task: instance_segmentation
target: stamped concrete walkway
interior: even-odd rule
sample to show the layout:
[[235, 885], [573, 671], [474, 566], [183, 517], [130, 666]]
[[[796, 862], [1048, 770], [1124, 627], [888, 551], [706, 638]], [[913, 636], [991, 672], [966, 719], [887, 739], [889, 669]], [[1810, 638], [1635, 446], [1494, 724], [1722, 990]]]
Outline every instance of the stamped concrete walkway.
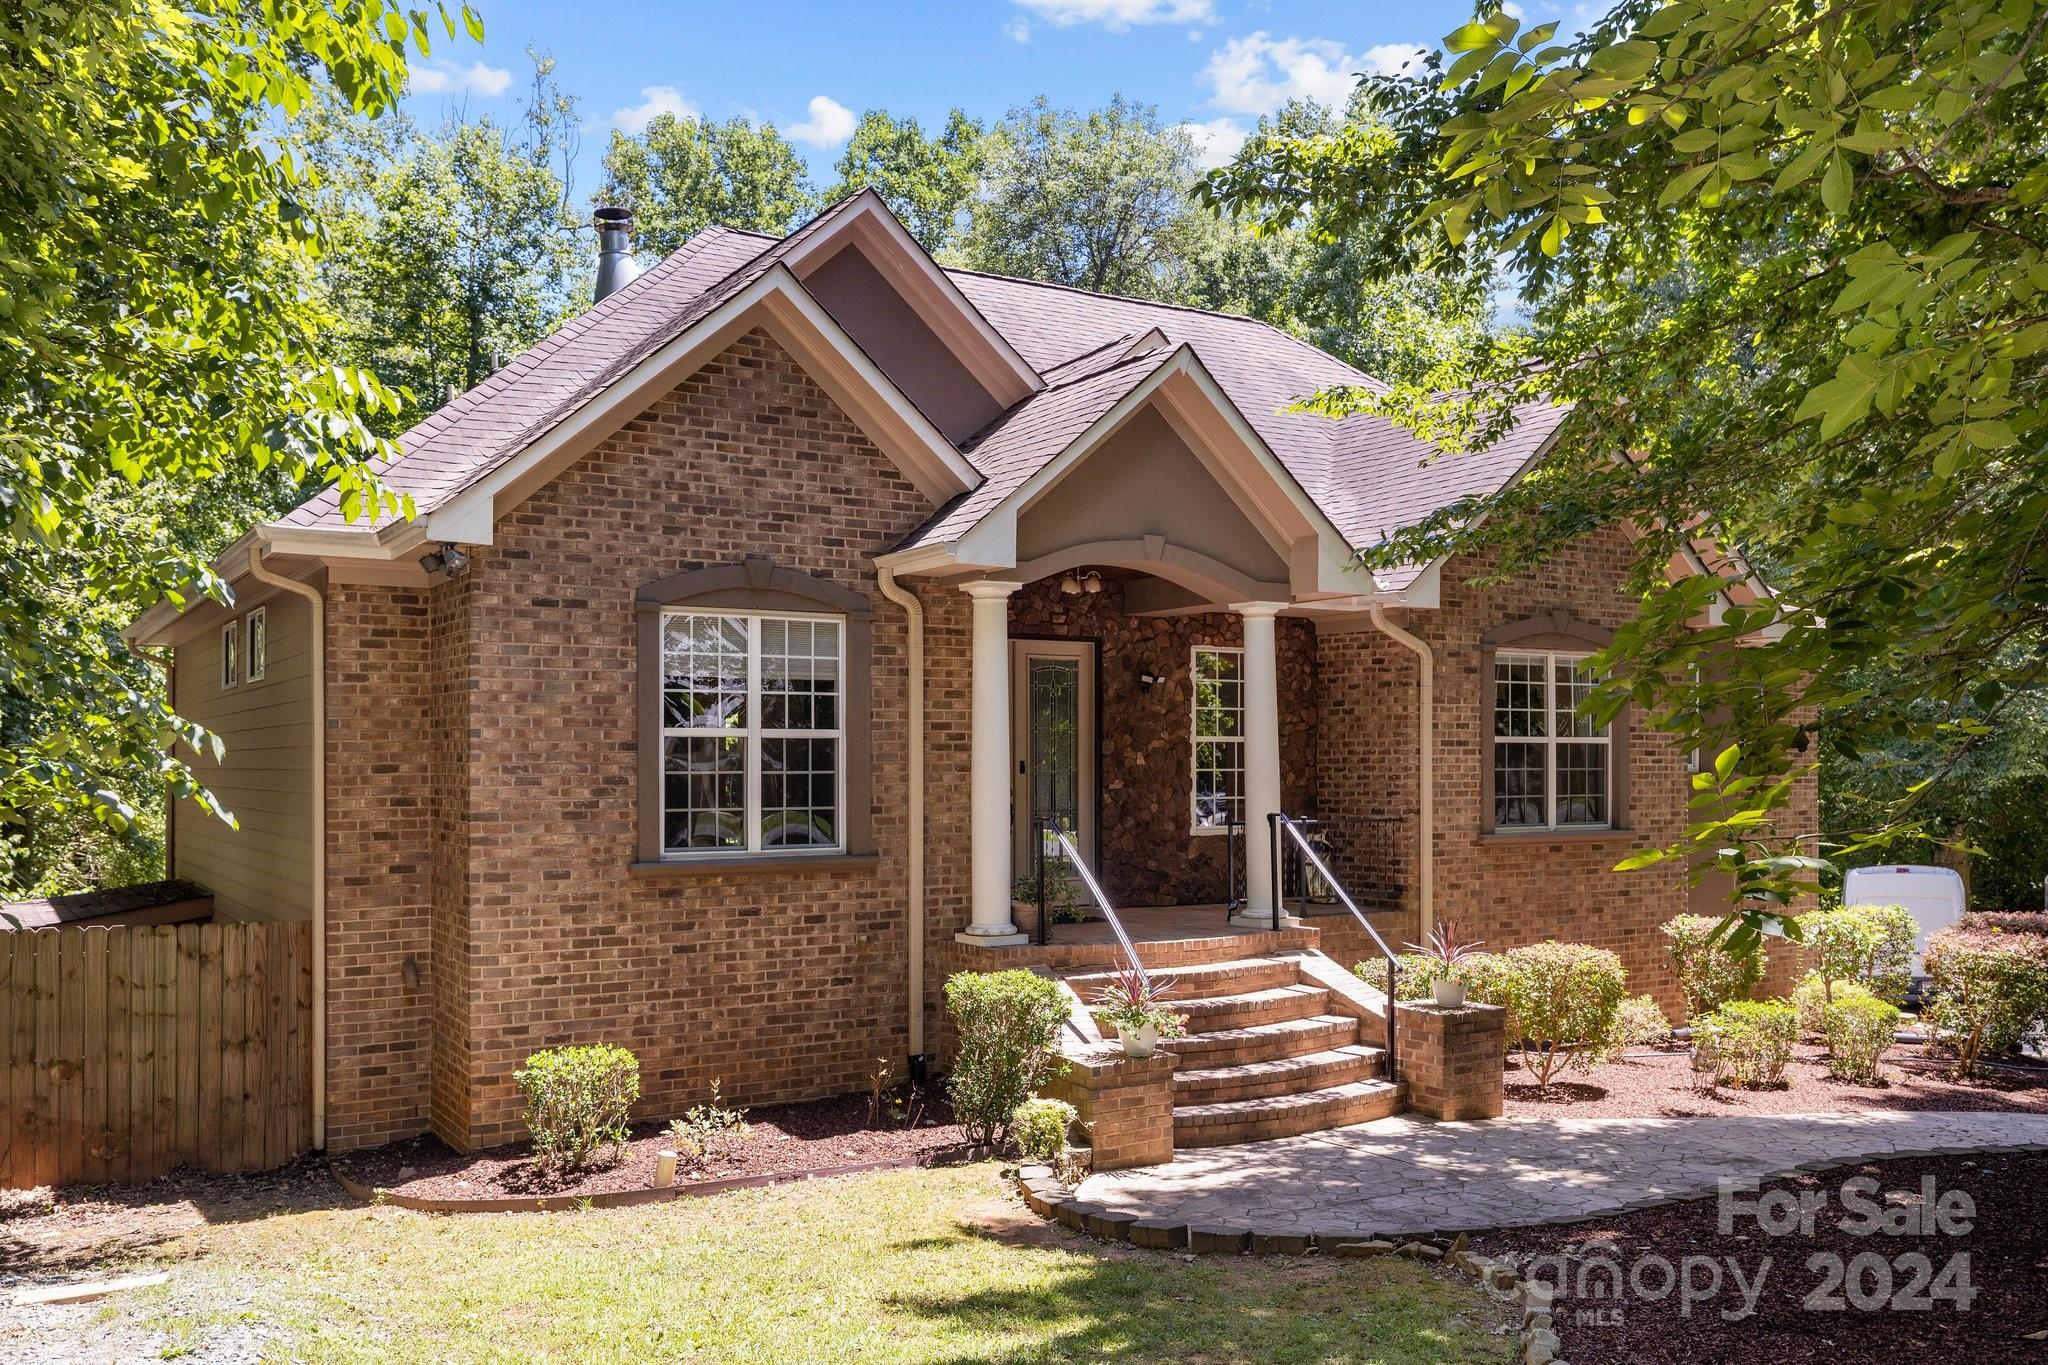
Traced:
[[2048, 1115], [2010, 1113], [1866, 1112], [1801, 1115], [1676, 1118], [1507, 1118], [1484, 1122], [1435, 1122], [1408, 1115], [1302, 1136], [1183, 1153], [1170, 1164], [1092, 1175], [1076, 1197], [1114, 1211], [1208, 1228], [1355, 1236], [1441, 1233], [1576, 1220], [1713, 1193], [1722, 1177], [1765, 1177], [1889, 1157], [2048, 1147]]

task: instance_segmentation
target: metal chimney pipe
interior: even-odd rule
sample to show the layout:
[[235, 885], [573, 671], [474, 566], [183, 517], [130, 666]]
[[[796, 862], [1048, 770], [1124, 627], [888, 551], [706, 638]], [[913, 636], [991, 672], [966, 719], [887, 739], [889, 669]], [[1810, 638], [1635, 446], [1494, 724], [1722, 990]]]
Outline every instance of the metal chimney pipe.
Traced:
[[595, 209], [593, 223], [599, 237], [599, 254], [594, 300], [602, 300], [637, 277], [640, 271], [632, 252], [631, 236], [634, 220], [632, 209], [608, 205]]

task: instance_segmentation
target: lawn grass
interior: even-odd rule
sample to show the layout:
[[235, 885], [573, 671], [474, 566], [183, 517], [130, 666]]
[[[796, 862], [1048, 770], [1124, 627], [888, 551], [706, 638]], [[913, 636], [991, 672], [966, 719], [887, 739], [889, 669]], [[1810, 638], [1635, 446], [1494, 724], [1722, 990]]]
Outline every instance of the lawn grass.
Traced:
[[1040, 1223], [1004, 1194], [992, 1165], [835, 1179], [636, 1209], [440, 1218], [391, 1208], [316, 1210], [206, 1227], [185, 1239], [173, 1283], [117, 1310], [131, 1327], [161, 1334], [171, 1356], [255, 1323], [267, 1335], [266, 1358], [329, 1361], [978, 1361], [1351, 1362], [1416, 1365], [1508, 1361], [1510, 1339], [1495, 1333], [1503, 1312], [1471, 1286], [1407, 1261], [1200, 1259], [1103, 1246]]

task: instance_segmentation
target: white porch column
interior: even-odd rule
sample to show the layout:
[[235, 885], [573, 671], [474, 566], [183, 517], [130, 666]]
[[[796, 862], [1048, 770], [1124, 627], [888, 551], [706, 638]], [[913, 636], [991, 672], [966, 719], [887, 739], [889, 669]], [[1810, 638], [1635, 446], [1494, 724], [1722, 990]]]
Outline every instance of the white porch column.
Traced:
[[962, 588], [972, 598], [971, 823], [971, 923], [957, 939], [985, 947], [1028, 942], [1012, 921], [1011, 761], [1012, 757], [1008, 599], [1021, 584], [979, 580]]
[[1244, 654], [1244, 807], [1247, 886], [1246, 904], [1236, 918], [1242, 922], [1268, 928], [1272, 923], [1273, 904], [1272, 883], [1273, 873], [1269, 815], [1281, 809], [1281, 787], [1277, 667], [1276, 618], [1284, 603], [1255, 602], [1236, 604], [1231, 608], [1242, 618]]

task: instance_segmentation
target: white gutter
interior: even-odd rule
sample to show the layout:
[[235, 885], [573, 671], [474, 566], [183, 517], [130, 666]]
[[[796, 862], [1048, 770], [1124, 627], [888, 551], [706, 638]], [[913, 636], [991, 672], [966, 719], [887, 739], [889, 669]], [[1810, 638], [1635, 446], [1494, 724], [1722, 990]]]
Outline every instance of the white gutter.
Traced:
[[1382, 606], [1375, 602], [1367, 607], [1372, 622], [1379, 631], [1417, 655], [1419, 670], [1418, 729], [1419, 772], [1418, 781], [1418, 864], [1420, 941], [1427, 942], [1434, 929], [1433, 891], [1434, 887], [1433, 848], [1435, 791], [1433, 773], [1434, 655], [1426, 642], [1388, 620]]
[[924, 614], [920, 599], [897, 583], [890, 565], [877, 562], [878, 587], [884, 596], [904, 609], [907, 627], [909, 736], [908, 959], [908, 1054], [915, 1066], [924, 1054], [924, 964], [925, 930], [924, 870], [925, 854], [924, 727]]
[[281, 576], [263, 567], [261, 541], [248, 547], [248, 568], [251, 578], [308, 600], [311, 614], [311, 889], [312, 993], [311, 1016], [311, 1122], [313, 1149], [324, 1151], [326, 1143], [326, 909], [325, 696], [324, 599], [320, 591], [303, 582]]

